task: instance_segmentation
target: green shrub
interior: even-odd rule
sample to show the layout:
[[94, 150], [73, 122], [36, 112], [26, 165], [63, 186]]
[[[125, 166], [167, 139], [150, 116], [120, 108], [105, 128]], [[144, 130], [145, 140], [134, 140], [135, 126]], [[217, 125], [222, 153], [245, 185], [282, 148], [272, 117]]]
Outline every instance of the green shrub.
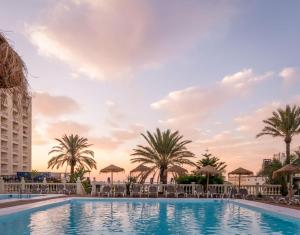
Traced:
[[[188, 175], [180, 176], [175, 179], [176, 183], [181, 184], [190, 184], [193, 182], [195, 182], [197, 184], [201, 184], [205, 185], [207, 181], [207, 180], [206, 176], [195, 175], [191, 174], [193, 175]], [[224, 182], [224, 180], [222, 176], [210, 176], [209, 179], [209, 184], [223, 184]]]

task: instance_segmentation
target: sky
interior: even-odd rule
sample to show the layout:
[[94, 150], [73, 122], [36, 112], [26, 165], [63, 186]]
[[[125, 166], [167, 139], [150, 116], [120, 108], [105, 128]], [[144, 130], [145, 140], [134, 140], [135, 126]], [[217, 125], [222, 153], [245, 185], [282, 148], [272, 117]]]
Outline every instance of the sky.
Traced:
[[[262, 120], [269, 117], [274, 110], [287, 104], [300, 105], [300, 2], [296, 0], [236, 1], [206, 1], [192, 0], [188, 1], [134, 0], [29, 0], [25, 1], [11, 0], [0, 0], [0, 30], [4, 32], [26, 63], [29, 72], [28, 77], [33, 98], [32, 163], [33, 169], [47, 170], [48, 153], [55, 143], [54, 138], [59, 138], [64, 134], [78, 134], [88, 138], [94, 151], [98, 169], [90, 173], [99, 180], [107, 177], [98, 171], [111, 163], [126, 168], [126, 173], [117, 175], [116, 179], [123, 179], [134, 166], [130, 162], [132, 150], [137, 144], [146, 144], [140, 135], [147, 130], [153, 132], [156, 128], [177, 130], [192, 142], [188, 147], [199, 159], [206, 149], [227, 163], [227, 172], [241, 166], [257, 173], [264, 158], [271, 158], [275, 153], [284, 152], [285, 146], [283, 140], [270, 137], [254, 138], [263, 126]], [[295, 137], [292, 143], [293, 151], [300, 146], [300, 137]]]

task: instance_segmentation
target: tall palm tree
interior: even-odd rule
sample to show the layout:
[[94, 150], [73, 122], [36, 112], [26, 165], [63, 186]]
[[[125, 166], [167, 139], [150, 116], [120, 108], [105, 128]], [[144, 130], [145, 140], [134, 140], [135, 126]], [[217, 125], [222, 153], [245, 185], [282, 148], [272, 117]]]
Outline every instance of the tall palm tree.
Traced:
[[167, 169], [175, 165], [179, 166], [183, 164], [194, 165], [194, 163], [188, 159], [194, 157], [193, 153], [187, 150], [186, 145], [192, 142], [189, 140], [183, 140], [183, 136], [179, 134], [179, 131], [171, 132], [171, 130], [167, 130], [162, 132], [157, 128], [155, 133], [151, 134], [148, 130], [146, 134], [141, 134], [146, 141], [148, 145], [146, 146], [138, 145], [136, 149], [133, 149], [133, 153], [131, 155], [135, 157], [131, 159], [131, 162], [136, 163], [141, 163], [150, 167], [149, 171], [145, 174], [145, 178], [152, 173], [154, 178], [158, 170], [160, 182], [167, 183]]
[[213, 156], [211, 153], [205, 152], [207, 153], [202, 154], [203, 158], [196, 162], [196, 166], [199, 170], [202, 167], [210, 165], [211, 166], [215, 167], [218, 171], [223, 172], [224, 172], [226, 167], [227, 167], [226, 163], [222, 161], [217, 157]]
[[48, 168], [54, 169], [54, 167], [59, 168], [65, 165], [70, 166], [70, 172], [72, 176], [76, 166], [83, 167], [86, 169], [91, 169], [96, 168], [96, 161], [93, 159], [94, 155], [94, 151], [87, 149], [92, 145], [88, 144], [88, 139], [72, 134], [68, 136], [64, 135], [61, 139], [56, 138], [55, 140], [58, 142], [58, 145], [54, 146], [48, 155], [57, 154], [51, 158], [48, 163]]
[[262, 130], [257, 136], [258, 137], [265, 135], [270, 135], [274, 137], [283, 137], [286, 145], [286, 163], [289, 164], [290, 162], [290, 145], [292, 141], [293, 136], [299, 134], [300, 132], [300, 107], [295, 105], [291, 107], [287, 104], [284, 110], [280, 108], [273, 112], [273, 116], [263, 121], [266, 125], [265, 126]]

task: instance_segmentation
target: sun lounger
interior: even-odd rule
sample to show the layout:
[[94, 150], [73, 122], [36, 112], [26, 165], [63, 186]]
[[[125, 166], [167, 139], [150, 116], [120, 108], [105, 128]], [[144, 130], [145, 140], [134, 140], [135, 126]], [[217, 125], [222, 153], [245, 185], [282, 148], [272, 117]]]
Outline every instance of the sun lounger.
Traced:
[[183, 195], [183, 197], [187, 197], [187, 194], [184, 189], [184, 186], [180, 185], [179, 184], [176, 188], [175, 196], [178, 198], [180, 195]]
[[202, 185], [196, 185], [195, 187], [195, 191], [193, 192], [194, 196], [198, 197], [198, 199], [201, 195], [203, 198], [204, 194], [204, 190]]
[[215, 188], [210, 188], [208, 192], [208, 195], [206, 196], [213, 198], [220, 196], [219, 195], [216, 190]]
[[48, 185], [41, 185], [40, 190], [39, 188], [39, 193], [42, 194], [47, 194], [49, 191]]
[[111, 190], [112, 192], [111, 188], [112, 189], [110, 185], [102, 185], [100, 188], [100, 192], [97, 194], [100, 196], [105, 196], [110, 197], [111, 193], [112, 193]]
[[232, 188], [230, 191], [229, 197], [231, 198], [235, 198], [239, 195], [237, 189], [236, 188]]
[[141, 197], [142, 195], [142, 185], [140, 184], [133, 184], [131, 188], [130, 195], [132, 197], [136, 196]]
[[176, 192], [175, 185], [166, 185], [165, 190], [164, 194], [165, 192], [165, 197], [168, 197], [170, 195], [176, 196]]
[[159, 197], [158, 196], [158, 186], [156, 185], [149, 185], [148, 188], [147, 195], [148, 197], [153, 196]]
[[240, 189], [239, 194], [238, 195], [243, 199], [251, 199], [249, 198], [253, 199], [253, 195], [248, 194], [248, 190], [246, 189], [242, 189], [244, 188]]
[[125, 197], [126, 195], [126, 186], [124, 185], [118, 185], [115, 187], [114, 196], [115, 197], [120, 196]]

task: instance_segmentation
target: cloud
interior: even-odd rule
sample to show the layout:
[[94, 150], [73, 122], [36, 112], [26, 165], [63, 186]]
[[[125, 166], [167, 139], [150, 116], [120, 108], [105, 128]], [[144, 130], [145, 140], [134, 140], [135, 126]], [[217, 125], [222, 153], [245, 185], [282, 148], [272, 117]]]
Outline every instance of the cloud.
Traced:
[[116, 129], [112, 130], [112, 136], [117, 139], [122, 141], [134, 139], [139, 137], [141, 132], [145, 131], [144, 130], [144, 126], [139, 124], [133, 124], [135, 125], [131, 125], [128, 129]]
[[46, 131], [48, 138], [60, 138], [65, 134], [69, 135], [72, 134], [77, 134], [81, 136], [87, 136], [88, 133], [90, 129], [90, 126], [72, 121], [57, 121], [59, 122], [54, 122], [49, 124]]
[[46, 92], [34, 92], [33, 95], [33, 112], [35, 115], [38, 114], [45, 116], [51, 117], [55, 117], [74, 112], [79, 110], [80, 108], [79, 104], [76, 101], [69, 97], [65, 96], [58, 96], [52, 95]]
[[78, 73], [82, 73], [92, 78], [102, 79], [108, 79], [116, 77], [122, 77], [133, 72], [138, 69], [156, 67], [168, 61], [178, 54], [187, 51], [196, 45], [211, 32], [217, 31], [228, 23], [235, 11], [234, 7], [227, 1], [200, 1], [194, 0], [182, 3], [182, 1], [176, 0], [171, 4], [155, 0], [151, 1], [142, 0], [138, 1], [131, 0], [123, 1], [114, 0], [106, 1], [77, 0], [71, 1], [62, 0], [55, 3], [45, 13], [39, 24], [27, 24], [27, 34], [33, 44], [37, 47], [40, 54], [50, 57], [55, 57], [69, 65]]
[[204, 120], [227, 103], [237, 97], [242, 97], [249, 93], [254, 86], [270, 78], [272, 74], [270, 71], [262, 75], [257, 75], [250, 69], [245, 69], [234, 74], [225, 76], [221, 81], [214, 84], [213, 86], [204, 88], [199, 86], [190, 87], [182, 90], [175, 91], [170, 93], [164, 98], [151, 104], [152, 109], [163, 111], [167, 116], [166, 120], [159, 121], [164, 124], [185, 127], [195, 127], [194, 125]]
[[282, 70], [279, 74], [279, 76], [283, 78], [284, 85], [289, 86], [293, 85], [298, 82], [300, 81], [300, 71], [296, 68], [291, 67], [287, 67], [283, 69]]
[[90, 143], [93, 144], [93, 148], [94, 147], [101, 150], [116, 150], [123, 142], [119, 140], [109, 137], [90, 137], [89, 140]]
[[108, 116], [105, 121], [109, 126], [114, 128], [118, 128], [121, 122], [126, 118], [124, 114], [120, 111], [120, 106], [116, 103], [114, 101], [108, 100], [107, 99], [106, 104], [108, 115]]

